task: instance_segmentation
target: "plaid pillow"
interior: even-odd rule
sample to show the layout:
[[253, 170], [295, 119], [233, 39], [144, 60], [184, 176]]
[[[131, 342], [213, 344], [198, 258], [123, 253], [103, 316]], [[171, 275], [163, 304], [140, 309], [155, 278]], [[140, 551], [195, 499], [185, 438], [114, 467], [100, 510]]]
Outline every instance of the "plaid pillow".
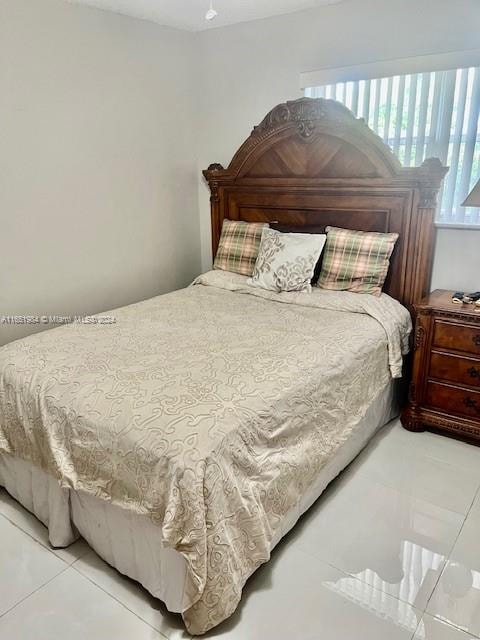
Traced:
[[325, 289], [344, 290], [360, 293], [366, 293], [380, 295], [389, 267], [389, 260], [398, 237], [398, 233], [380, 233], [355, 231], [330, 227], [326, 227], [327, 239], [323, 257], [322, 269], [317, 286]]
[[262, 234], [263, 228], [269, 225], [265, 223], [249, 223], [224, 219], [219, 243], [213, 267], [217, 269], [238, 273], [244, 275], [251, 276], [253, 272], [254, 266], [258, 255]]

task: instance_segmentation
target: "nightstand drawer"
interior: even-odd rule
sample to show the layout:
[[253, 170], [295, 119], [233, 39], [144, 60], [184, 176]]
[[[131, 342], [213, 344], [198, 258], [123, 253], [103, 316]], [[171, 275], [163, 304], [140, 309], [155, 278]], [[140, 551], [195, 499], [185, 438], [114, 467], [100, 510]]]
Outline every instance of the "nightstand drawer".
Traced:
[[480, 387], [480, 358], [476, 358], [462, 357], [457, 355], [444, 353], [433, 352], [431, 356], [429, 376], [435, 378], [446, 381]]
[[437, 382], [429, 381], [427, 385], [427, 392], [426, 401], [428, 406], [439, 409], [451, 414], [459, 414], [473, 418], [480, 418], [480, 392], [446, 384]]
[[480, 324], [478, 327], [472, 326], [457, 325], [435, 319], [433, 344], [437, 347], [467, 352], [473, 354], [480, 354]]

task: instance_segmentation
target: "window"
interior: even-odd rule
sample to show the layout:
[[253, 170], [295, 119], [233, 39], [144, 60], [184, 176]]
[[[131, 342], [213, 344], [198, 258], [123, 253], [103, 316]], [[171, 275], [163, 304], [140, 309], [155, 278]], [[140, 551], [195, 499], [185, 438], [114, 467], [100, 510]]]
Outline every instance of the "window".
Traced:
[[480, 102], [480, 66], [453, 70], [410, 74], [366, 80], [352, 81], [307, 88], [305, 92], [307, 96], [332, 98], [344, 103], [358, 117], [363, 117], [368, 124], [391, 148], [405, 166], [420, 165], [426, 157], [437, 156], [450, 167], [441, 191], [437, 223], [448, 225], [480, 225], [480, 208], [462, 207], [461, 204], [480, 176], [480, 129], [479, 124]]

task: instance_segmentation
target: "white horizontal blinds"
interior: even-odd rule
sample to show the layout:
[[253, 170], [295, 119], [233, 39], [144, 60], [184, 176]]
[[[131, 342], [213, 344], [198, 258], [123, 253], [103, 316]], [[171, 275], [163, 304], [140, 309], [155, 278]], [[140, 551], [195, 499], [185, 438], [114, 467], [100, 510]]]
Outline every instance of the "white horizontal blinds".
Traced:
[[307, 89], [305, 94], [314, 97], [326, 97], [342, 101], [358, 117], [364, 118], [368, 125], [389, 145], [405, 166], [418, 166], [427, 157], [438, 157], [451, 168], [446, 177], [441, 194], [441, 202], [438, 221], [443, 223], [480, 225], [480, 208], [463, 208], [461, 204], [480, 176], [480, 68], [467, 68], [455, 70], [442, 71], [345, 82]]

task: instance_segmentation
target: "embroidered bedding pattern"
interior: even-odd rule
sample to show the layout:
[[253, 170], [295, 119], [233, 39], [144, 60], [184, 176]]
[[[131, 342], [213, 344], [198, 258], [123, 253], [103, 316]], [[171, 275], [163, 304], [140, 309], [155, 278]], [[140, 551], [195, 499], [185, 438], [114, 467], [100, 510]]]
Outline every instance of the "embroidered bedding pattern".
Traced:
[[224, 219], [222, 227], [222, 231], [214, 263], [214, 269], [224, 270], [248, 276], [252, 275], [253, 269], [257, 258], [263, 230], [267, 225], [263, 223], [249, 223]]
[[277, 292], [286, 291], [296, 291], [311, 292], [311, 282], [315, 268], [327, 237], [323, 234], [284, 233], [268, 228], [264, 228], [262, 234], [261, 243], [251, 279], [248, 283], [254, 286]]
[[376, 295], [380, 294], [388, 272], [389, 262], [398, 234], [394, 233], [386, 233], [364, 232], [330, 227], [326, 227], [327, 239], [324, 253], [321, 272], [317, 286], [325, 289], [342, 290]]
[[390, 381], [387, 353], [392, 361], [391, 344], [398, 355], [407, 342], [407, 313], [396, 301], [376, 299], [380, 321], [361, 311], [362, 302], [345, 301], [355, 312], [340, 311], [340, 292], [276, 293], [247, 286], [246, 277], [214, 270], [197, 279], [197, 285], [114, 311], [115, 325], [68, 325], [13, 342], [0, 349], [0, 452], [32, 462], [58, 480], [62, 487], [75, 489], [151, 519], [161, 529], [163, 544], [183, 555], [187, 566], [183, 617], [189, 632], [200, 635], [230, 616], [238, 605], [246, 579], [269, 557], [272, 539], [287, 513], [311, 485], [324, 465], [347, 439], [372, 402]]

